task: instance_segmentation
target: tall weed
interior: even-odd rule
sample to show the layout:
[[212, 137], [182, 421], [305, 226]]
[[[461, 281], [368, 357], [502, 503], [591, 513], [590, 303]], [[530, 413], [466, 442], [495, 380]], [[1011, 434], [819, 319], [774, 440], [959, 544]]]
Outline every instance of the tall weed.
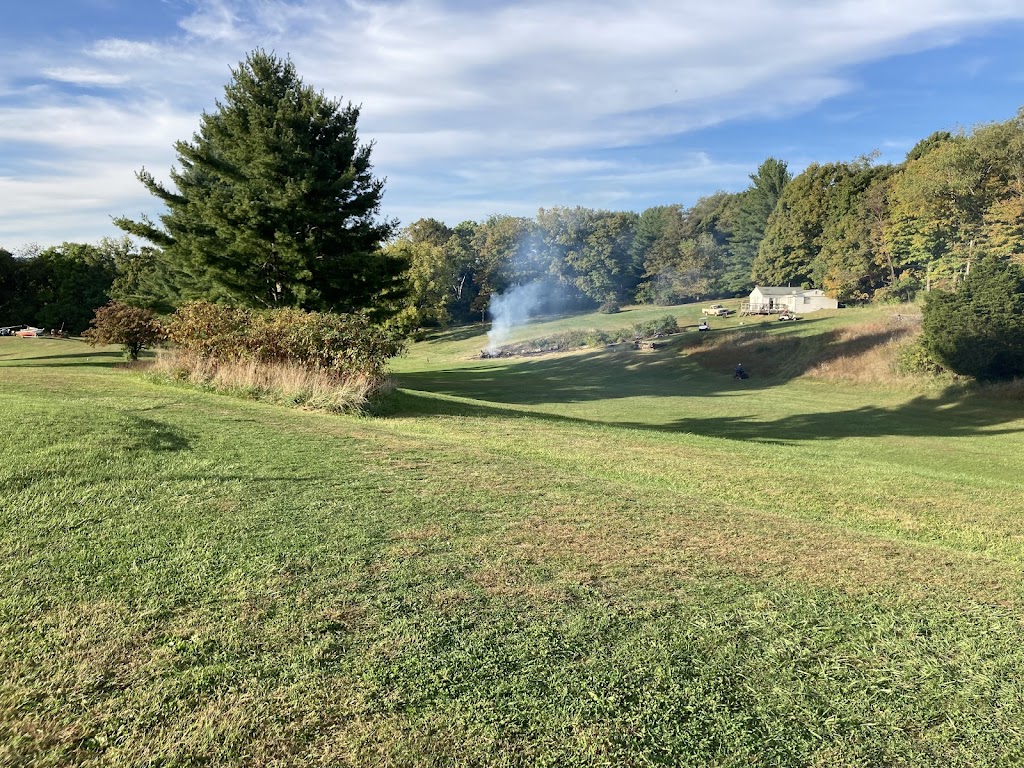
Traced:
[[249, 361], [222, 361], [209, 357], [202, 357], [181, 349], [161, 351], [156, 360], [148, 366], [147, 373], [159, 379], [184, 383], [204, 389], [262, 401], [334, 412], [356, 412], [365, 409], [373, 397], [391, 388], [390, 378], [358, 374], [345, 376], [292, 363], [273, 363]]

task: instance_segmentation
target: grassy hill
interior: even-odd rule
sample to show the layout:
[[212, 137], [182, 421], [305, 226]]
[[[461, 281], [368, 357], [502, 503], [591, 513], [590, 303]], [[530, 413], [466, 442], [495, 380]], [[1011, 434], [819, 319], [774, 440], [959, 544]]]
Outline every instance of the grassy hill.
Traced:
[[[686, 329], [655, 351], [619, 346], [524, 358], [479, 359], [485, 327], [451, 330], [418, 343], [394, 365], [398, 387], [370, 418], [299, 411], [158, 384], [117, 367], [117, 355], [72, 341], [0, 339], [0, 758], [0, 765], [694, 765], [1011, 765], [1024, 762], [1024, 537], [1021, 533], [1024, 412], [1020, 400], [892, 376], [887, 366], [906, 329], [886, 308], [814, 314], [794, 324], [737, 317], [713, 321], [709, 335]], [[687, 327], [700, 318], [696, 305], [557, 319], [524, 327], [519, 341], [579, 328], [615, 329], [672, 313]], [[738, 361], [753, 373], [747, 382], [729, 376]]]

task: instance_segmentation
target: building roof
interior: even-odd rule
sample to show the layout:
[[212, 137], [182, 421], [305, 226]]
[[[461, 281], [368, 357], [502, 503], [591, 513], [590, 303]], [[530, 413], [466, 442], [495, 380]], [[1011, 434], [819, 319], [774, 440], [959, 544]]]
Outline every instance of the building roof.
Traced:
[[756, 290], [765, 296], [798, 295], [806, 293], [805, 289], [789, 287], [767, 286], [755, 286], [754, 290]]

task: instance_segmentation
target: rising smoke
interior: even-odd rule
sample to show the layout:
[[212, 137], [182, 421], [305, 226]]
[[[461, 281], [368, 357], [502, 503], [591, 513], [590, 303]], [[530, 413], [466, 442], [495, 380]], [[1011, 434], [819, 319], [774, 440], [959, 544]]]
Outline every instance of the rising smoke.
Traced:
[[560, 293], [550, 281], [542, 280], [514, 287], [502, 294], [492, 295], [488, 309], [492, 319], [492, 325], [488, 335], [488, 344], [485, 351], [488, 355], [493, 355], [508, 341], [514, 329], [524, 324], [543, 310], [550, 311], [560, 302]]

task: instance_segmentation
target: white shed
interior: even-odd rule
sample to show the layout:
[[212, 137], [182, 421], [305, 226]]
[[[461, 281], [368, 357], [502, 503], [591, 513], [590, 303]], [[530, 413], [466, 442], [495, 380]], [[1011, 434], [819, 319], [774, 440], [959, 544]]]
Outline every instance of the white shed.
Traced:
[[742, 309], [748, 313], [753, 314], [771, 314], [776, 313], [783, 309], [787, 309], [795, 313], [804, 313], [816, 311], [822, 309], [838, 309], [838, 301], [826, 295], [823, 290], [772, 286], [756, 286], [750, 293], [748, 305]]

